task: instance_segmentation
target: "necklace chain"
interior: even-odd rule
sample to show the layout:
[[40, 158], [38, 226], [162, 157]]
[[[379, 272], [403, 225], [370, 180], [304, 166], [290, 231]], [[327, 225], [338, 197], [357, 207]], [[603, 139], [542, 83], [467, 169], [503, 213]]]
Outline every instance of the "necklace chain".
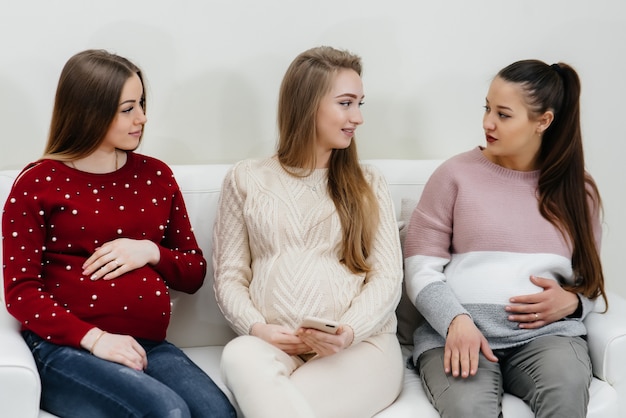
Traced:
[[326, 179], [324, 178], [311, 180], [310, 177], [308, 178], [302, 178], [302, 181], [307, 188], [315, 192], [323, 187], [323, 184]]

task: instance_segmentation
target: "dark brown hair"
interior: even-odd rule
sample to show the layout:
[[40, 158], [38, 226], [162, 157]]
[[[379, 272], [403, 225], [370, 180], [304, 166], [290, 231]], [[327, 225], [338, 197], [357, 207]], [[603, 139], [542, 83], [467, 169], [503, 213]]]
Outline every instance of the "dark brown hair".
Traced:
[[[316, 116], [321, 100], [331, 89], [334, 78], [340, 69], [350, 69], [361, 75], [362, 69], [360, 57], [349, 52], [323, 46], [310, 49], [297, 56], [289, 67], [284, 77], [280, 88], [278, 108], [278, 119], [279, 137], [277, 155], [279, 161], [285, 170], [295, 175], [293, 168], [304, 168], [310, 173], [316, 166]], [[328, 189], [336, 207], [341, 223], [344, 237], [342, 261], [352, 272], [361, 273], [370, 271], [370, 267], [366, 260], [370, 251], [378, 225], [379, 215], [378, 203], [371, 188], [364, 177], [358, 158], [354, 137], [350, 145], [344, 149], [334, 149], [331, 154], [328, 173]]]
[[593, 299], [602, 296], [608, 307], [604, 286], [604, 279], [599, 251], [596, 245], [593, 232], [592, 211], [600, 213], [602, 204], [599, 192], [595, 183], [585, 170], [580, 119], [580, 106], [579, 101], [581, 86], [578, 75], [572, 67], [564, 63], [550, 65], [538, 60], [523, 60], [512, 64], [501, 70], [497, 76], [507, 81], [519, 84], [524, 92], [530, 117], [536, 117], [550, 110], [554, 113], [554, 119], [543, 135], [537, 163], [540, 170], [538, 185], [539, 208], [543, 217], [558, 227], [573, 247], [572, 264], [575, 276], [575, 284], [567, 289]]
[[[133, 74], [137, 74], [143, 85], [143, 78], [140, 69], [127, 59], [103, 50], [86, 50], [71, 57], [65, 65], [61, 73], [56, 93], [48, 140], [43, 157], [66, 161], [88, 156], [100, 145], [117, 113], [122, 90], [126, 82]], [[145, 96], [143, 107], [145, 112]]]

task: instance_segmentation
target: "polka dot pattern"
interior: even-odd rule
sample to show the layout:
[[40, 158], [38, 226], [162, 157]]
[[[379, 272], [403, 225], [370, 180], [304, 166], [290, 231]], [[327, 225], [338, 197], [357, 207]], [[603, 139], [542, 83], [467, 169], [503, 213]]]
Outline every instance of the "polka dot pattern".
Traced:
[[[92, 174], [81, 172], [56, 161], [46, 160], [33, 164], [15, 183], [4, 209], [2, 221], [6, 307], [28, 329], [57, 344], [78, 346], [85, 333], [94, 326], [113, 332], [154, 340], [164, 340], [170, 314], [169, 288], [191, 293], [200, 287], [206, 273], [206, 263], [192, 230], [181, 193], [169, 167], [161, 161], [129, 151], [127, 163], [113, 174]], [[160, 260], [157, 266], [143, 266], [111, 281], [85, 279], [82, 274], [82, 263], [102, 244], [120, 238], [148, 240], [159, 244]]]

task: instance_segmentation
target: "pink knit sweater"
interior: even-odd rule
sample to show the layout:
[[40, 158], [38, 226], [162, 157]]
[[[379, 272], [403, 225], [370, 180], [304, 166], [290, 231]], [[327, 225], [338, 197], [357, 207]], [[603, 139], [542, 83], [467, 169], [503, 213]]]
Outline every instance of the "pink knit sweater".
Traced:
[[[508, 314], [504, 309], [510, 297], [541, 292], [530, 280], [531, 275], [571, 284], [575, 281], [571, 263], [572, 253], [570, 244], [555, 226], [542, 217], [538, 208], [537, 191], [538, 171], [523, 172], [507, 169], [490, 162], [478, 147], [445, 162], [433, 173], [426, 186], [408, 227], [404, 250], [407, 293], [428, 322], [415, 332], [415, 358], [428, 349], [444, 345], [446, 332], [452, 319], [460, 313], [469, 313], [494, 350], [523, 344], [538, 336], [547, 334], [582, 335], [587, 333], [581, 319], [565, 319], [534, 330], [523, 330], [507, 319]], [[601, 237], [601, 228], [597, 209], [593, 224], [598, 247]], [[592, 309], [593, 303], [580, 295], [583, 302], [583, 317]]]

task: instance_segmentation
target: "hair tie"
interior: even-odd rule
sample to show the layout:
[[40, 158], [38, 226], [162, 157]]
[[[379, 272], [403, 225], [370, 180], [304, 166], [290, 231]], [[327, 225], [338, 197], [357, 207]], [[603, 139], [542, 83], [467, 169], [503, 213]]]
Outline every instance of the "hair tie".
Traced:
[[563, 70], [561, 67], [558, 63], [555, 63], [549, 66], [556, 71], [559, 76], [563, 77], [564, 73], [563, 74]]

